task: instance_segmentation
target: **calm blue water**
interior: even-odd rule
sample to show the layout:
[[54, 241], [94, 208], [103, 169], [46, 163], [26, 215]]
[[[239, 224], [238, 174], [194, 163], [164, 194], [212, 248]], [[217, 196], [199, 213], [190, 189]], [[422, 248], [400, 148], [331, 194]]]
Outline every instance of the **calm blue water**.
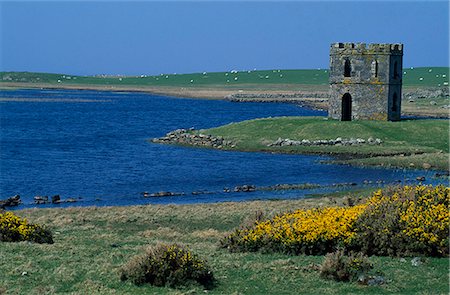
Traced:
[[[319, 164], [323, 157], [258, 153], [227, 152], [215, 150], [187, 148], [149, 143], [146, 139], [162, 136], [173, 129], [194, 127], [198, 129], [212, 127], [253, 118], [275, 116], [324, 116], [324, 112], [309, 110], [290, 104], [260, 103], [234, 103], [223, 101], [180, 99], [137, 93], [128, 93], [68, 90], [16, 90], [0, 92], [0, 97], [27, 98], [27, 101], [6, 101], [0, 103], [1, 128], [0, 165], [0, 200], [19, 193], [26, 204], [22, 207], [31, 205], [34, 196], [60, 194], [63, 200], [70, 197], [81, 198], [79, 202], [69, 205], [123, 205], [153, 203], [181, 203], [230, 201], [250, 199], [293, 198], [324, 190], [240, 193], [222, 193], [223, 188], [246, 184], [265, 186], [283, 183], [312, 183], [326, 185], [337, 183], [354, 182], [361, 186], [364, 180], [392, 182], [398, 180], [414, 179], [419, 175], [432, 176], [422, 171], [412, 171], [356, 168], [345, 166]], [[184, 192], [186, 196], [178, 197], [145, 199], [140, 195], [142, 191], [155, 192], [161, 191]], [[192, 191], [207, 190], [216, 194], [192, 195]], [[48, 99], [43, 102], [36, 99]]]

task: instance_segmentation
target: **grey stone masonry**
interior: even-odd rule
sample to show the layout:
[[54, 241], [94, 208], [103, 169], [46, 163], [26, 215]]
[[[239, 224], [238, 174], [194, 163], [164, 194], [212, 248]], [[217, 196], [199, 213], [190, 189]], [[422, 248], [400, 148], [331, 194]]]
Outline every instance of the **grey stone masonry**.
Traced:
[[330, 85], [329, 116], [331, 118], [345, 121], [363, 119], [396, 121], [401, 119], [402, 75], [403, 44], [378, 44], [352, 43], [332, 43], [330, 50], [330, 62], [329, 81]]

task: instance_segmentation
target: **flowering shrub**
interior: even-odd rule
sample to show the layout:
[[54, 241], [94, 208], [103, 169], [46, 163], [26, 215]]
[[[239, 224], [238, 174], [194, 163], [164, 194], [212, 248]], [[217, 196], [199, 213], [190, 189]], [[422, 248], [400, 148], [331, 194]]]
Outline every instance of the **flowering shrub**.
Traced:
[[52, 233], [48, 230], [39, 225], [33, 224], [28, 223], [26, 218], [21, 218], [11, 212], [0, 212], [0, 241], [12, 242], [25, 241], [30, 241], [40, 243], [53, 243]]
[[170, 245], [159, 244], [148, 248], [143, 255], [136, 256], [120, 269], [120, 278], [122, 281], [129, 280], [138, 285], [149, 283], [156, 286], [164, 286], [175, 287], [188, 284], [189, 282], [194, 281], [206, 287], [211, 287], [214, 281], [213, 275], [205, 261], [199, 258], [189, 250], [176, 244]]
[[256, 221], [253, 225], [238, 229], [227, 236], [221, 241], [222, 246], [233, 251], [278, 251], [296, 254], [323, 254], [334, 251], [338, 246], [351, 250], [361, 251], [370, 255], [413, 255], [422, 254], [436, 256], [443, 256], [448, 255], [449, 237], [449, 188], [442, 186], [420, 186], [414, 187], [406, 186], [385, 191], [379, 190], [364, 204], [351, 207], [332, 207], [319, 209], [301, 210], [276, 216], [271, 219], [263, 221]]
[[449, 254], [449, 215], [450, 189], [441, 185], [436, 187], [430, 186], [407, 186], [395, 189], [386, 195], [381, 190], [376, 192], [367, 203], [368, 206], [354, 225], [355, 236], [352, 247], [360, 249], [370, 255], [414, 255], [423, 254], [431, 256], [444, 256]]
[[321, 277], [328, 279], [332, 279], [338, 281], [353, 281], [359, 278], [358, 276], [365, 274], [373, 268], [373, 264], [369, 261], [368, 257], [361, 253], [350, 253], [347, 257], [342, 249], [332, 253], [328, 253], [325, 257], [323, 262], [320, 267], [320, 273]]
[[259, 250], [274, 251], [279, 251], [296, 254], [304, 253], [307, 254], [323, 254], [332, 251], [336, 246], [348, 244], [353, 237], [352, 225], [365, 208], [365, 204], [347, 208], [332, 207], [320, 209], [301, 210], [276, 216], [272, 219], [261, 222], [256, 222], [253, 227], [236, 230], [222, 241], [222, 246], [232, 250], [245, 251], [255, 251]]

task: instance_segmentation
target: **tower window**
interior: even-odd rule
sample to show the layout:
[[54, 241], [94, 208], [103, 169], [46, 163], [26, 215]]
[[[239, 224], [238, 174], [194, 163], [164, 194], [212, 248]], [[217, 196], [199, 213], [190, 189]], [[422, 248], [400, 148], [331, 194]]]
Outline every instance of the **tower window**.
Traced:
[[372, 76], [374, 77], [378, 77], [378, 62], [379, 61], [376, 60], [372, 61], [371, 68]]
[[392, 105], [392, 109], [391, 107], [392, 112], [397, 112], [398, 107], [397, 109], [398, 100], [397, 93], [394, 93], [393, 96]]
[[397, 70], [398, 64], [396, 60], [394, 64], [393, 74], [393, 78], [396, 79], [397, 79], [399, 75], [398, 74], [398, 68]]
[[347, 59], [349, 58], [345, 59], [344, 70], [344, 77], [351, 77], [351, 64], [349, 59]]

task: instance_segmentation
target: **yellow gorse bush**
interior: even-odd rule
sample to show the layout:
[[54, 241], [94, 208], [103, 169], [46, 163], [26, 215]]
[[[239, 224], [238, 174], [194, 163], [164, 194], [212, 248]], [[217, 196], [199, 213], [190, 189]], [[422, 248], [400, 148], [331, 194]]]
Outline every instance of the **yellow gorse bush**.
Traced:
[[[380, 253], [390, 255], [410, 253], [425, 254], [436, 256], [448, 255], [450, 218], [449, 214], [450, 194], [450, 188], [442, 186], [422, 186], [406, 186], [389, 194], [385, 194], [381, 191], [377, 191], [367, 203], [368, 207], [358, 222], [357, 229], [360, 235], [365, 237], [364, 239], [371, 242], [365, 245], [368, 253]], [[388, 244], [389, 248], [381, 249], [380, 244]]]
[[[442, 186], [407, 186], [396, 189], [392, 192], [380, 190], [376, 191], [366, 203], [351, 207], [333, 207], [296, 211], [278, 215], [271, 219], [259, 222], [248, 228], [238, 229], [226, 237], [222, 242], [223, 246], [232, 250], [251, 251], [261, 250], [272, 251], [280, 251], [292, 253], [321, 254], [332, 251], [339, 246], [354, 250], [362, 250], [371, 254], [423, 253], [433, 255], [443, 255], [448, 254], [448, 250], [449, 220], [449, 188]], [[391, 242], [400, 244], [393, 245], [394, 249], [386, 249]]]
[[42, 243], [51, 243], [53, 242], [51, 233], [39, 225], [29, 223], [26, 218], [21, 218], [13, 213], [14, 212], [6, 212], [0, 213], [0, 241], [12, 242], [23, 241], [32, 241]]
[[295, 250], [298, 246], [303, 247], [309, 247], [313, 253], [318, 243], [322, 244], [322, 248], [337, 242], [348, 243], [354, 235], [351, 229], [352, 224], [358, 217], [364, 209], [366, 205], [360, 205], [349, 208], [344, 208], [334, 207], [319, 209], [303, 210], [299, 210], [274, 217], [273, 219], [258, 223], [251, 229], [245, 231], [242, 235], [242, 241], [257, 244], [269, 242], [272, 244], [279, 244], [282, 248]]

